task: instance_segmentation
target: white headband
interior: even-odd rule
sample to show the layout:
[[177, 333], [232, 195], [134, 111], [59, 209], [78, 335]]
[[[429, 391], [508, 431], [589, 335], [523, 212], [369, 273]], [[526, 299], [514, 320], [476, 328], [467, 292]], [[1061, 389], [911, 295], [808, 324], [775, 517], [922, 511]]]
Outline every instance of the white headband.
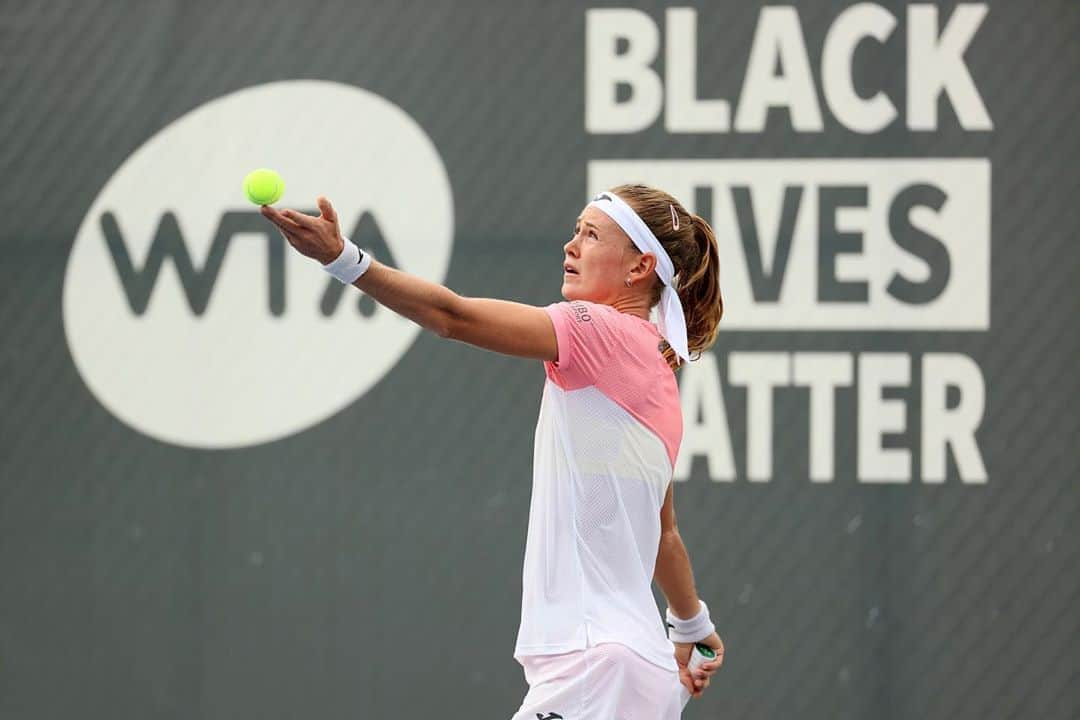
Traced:
[[627, 203], [612, 192], [600, 192], [587, 207], [595, 207], [611, 217], [629, 237], [640, 251], [655, 254], [657, 261], [655, 271], [664, 284], [659, 304], [658, 321], [659, 331], [681, 360], [690, 361], [685, 316], [678, 294], [672, 285], [675, 273], [673, 264], [669, 256], [647, 225]]

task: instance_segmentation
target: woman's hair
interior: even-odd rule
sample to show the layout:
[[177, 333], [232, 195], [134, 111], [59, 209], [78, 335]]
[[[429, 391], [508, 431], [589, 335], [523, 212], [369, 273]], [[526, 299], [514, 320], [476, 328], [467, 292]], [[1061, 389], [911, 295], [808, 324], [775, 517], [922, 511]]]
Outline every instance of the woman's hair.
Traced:
[[[641, 184], [624, 184], [610, 190], [629, 204], [648, 226], [669, 255], [674, 266], [676, 278], [673, 283], [682, 305], [686, 320], [688, 344], [691, 358], [695, 359], [715, 341], [723, 309], [723, 304], [719, 281], [719, 264], [718, 249], [714, 231], [704, 219], [690, 213], [671, 195], [661, 190]], [[665, 343], [663, 352], [666, 360], [673, 370], [680, 366], [675, 351]], [[664, 284], [657, 277], [651, 293], [650, 307], [658, 304]], [[672, 209], [678, 220], [678, 230], [672, 216]]]

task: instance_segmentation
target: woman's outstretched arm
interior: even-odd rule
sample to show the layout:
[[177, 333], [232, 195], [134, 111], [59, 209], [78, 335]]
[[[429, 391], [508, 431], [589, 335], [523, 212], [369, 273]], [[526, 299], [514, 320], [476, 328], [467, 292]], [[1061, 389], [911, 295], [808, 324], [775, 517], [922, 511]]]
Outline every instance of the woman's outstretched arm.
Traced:
[[[370, 267], [352, 284], [381, 304], [438, 335], [509, 355], [553, 361], [558, 357], [555, 330], [547, 313], [539, 307], [503, 300], [463, 297], [441, 285], [373, 261]], [[288, 209], [280, 211], [268, 206], [262, 207], [262, 214], [277, 226], [287, 241], [299, 252], [325, 265], [337, 258], [344, 245], [336, 213], [327, 199], [319, 197], [320, 217], [313, 217]]]
[[371, 268], [353, 284], [381, 304], [442, 336], [508, 355], [545, 360], [557, 360], [556, 336], [551, 319], [543, 309], [526, 304], [496, 299], [462, 297], [445, 287], [373, 261]]

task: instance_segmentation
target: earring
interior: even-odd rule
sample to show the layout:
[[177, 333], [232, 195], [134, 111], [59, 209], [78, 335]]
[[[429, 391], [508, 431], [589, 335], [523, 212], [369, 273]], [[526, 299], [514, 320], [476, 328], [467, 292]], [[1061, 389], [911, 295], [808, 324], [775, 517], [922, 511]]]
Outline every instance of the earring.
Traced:
[[625, 281], [625, 284], [627, 288], [628, 288], [632, 287], [632, 283], [629, 277], [627, 277]]

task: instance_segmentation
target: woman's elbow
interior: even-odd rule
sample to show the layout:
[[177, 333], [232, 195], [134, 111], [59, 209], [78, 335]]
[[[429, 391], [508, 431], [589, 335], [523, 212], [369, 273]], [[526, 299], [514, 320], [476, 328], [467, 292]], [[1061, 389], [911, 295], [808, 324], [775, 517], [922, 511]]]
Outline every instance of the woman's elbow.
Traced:
[[455, 295], [446, 302], [445, 306], [438, 309], [428, 325], [429, 329], [441, 338], [455, 340], [461, 340], [465, 332], [464, 321], [459, 309], [458, 302], [461, 298]]
[[683, 543], [677, 527], [661, 531], [660, 544], [662, 548], [671, 548], [683, 546]]
[[441, 316], [432, 320], [428, 325], [429, 330], [441, 338], [452, 340], [462, 340], [463, 332], [461, 324], [452, 318]]

